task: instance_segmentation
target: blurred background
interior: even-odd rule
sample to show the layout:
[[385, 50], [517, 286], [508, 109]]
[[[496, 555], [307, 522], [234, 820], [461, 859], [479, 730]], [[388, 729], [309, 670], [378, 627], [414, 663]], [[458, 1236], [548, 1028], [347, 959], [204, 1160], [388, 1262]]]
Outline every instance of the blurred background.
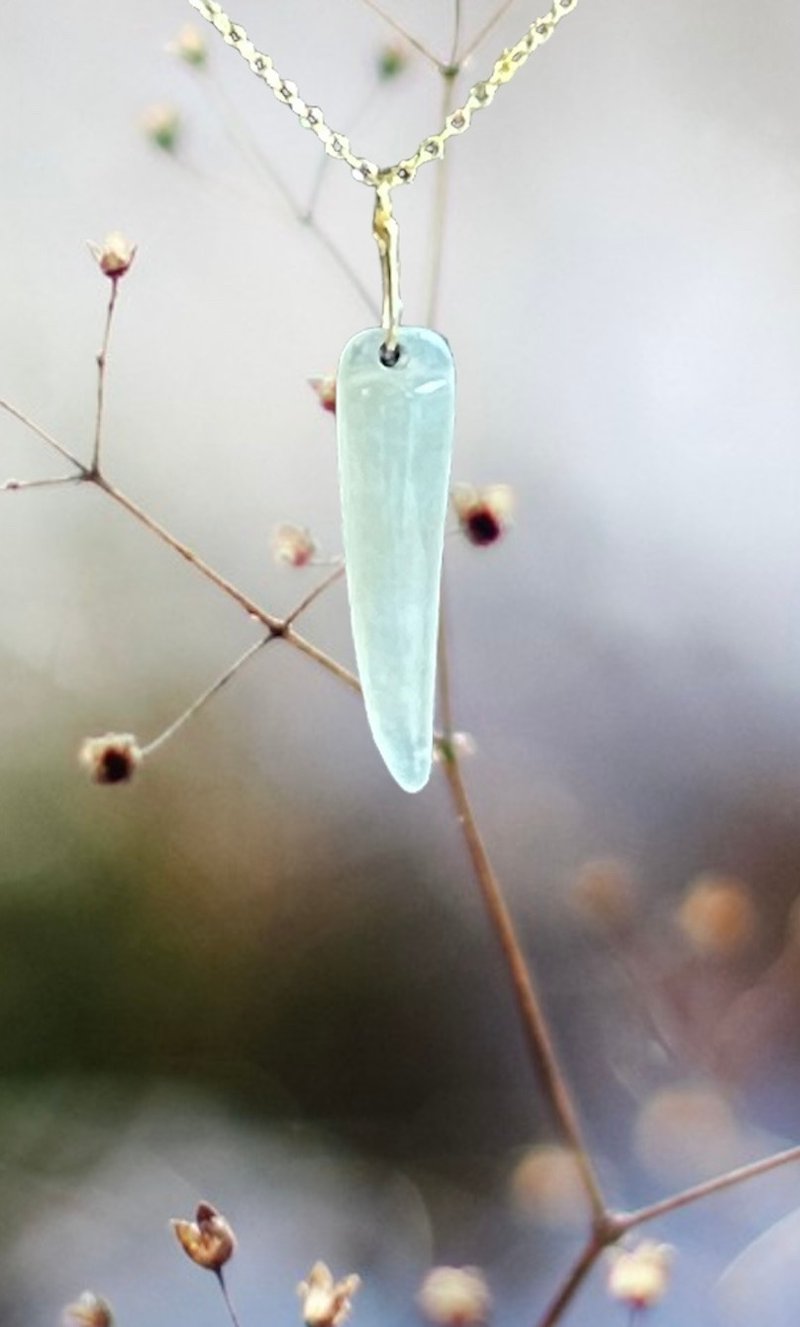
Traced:
[[[450, 193], [437, 324], [454, 346], [460, 381], [454, 479], [514, 488], [515, 526], [490, 548], [449, 539], [446, 570], [456, 723], [475, 740], [466, 772], [479, 820], [529, 952], [612, 1201], [628, 1208], [800, 1138], [800, 735], [798, 559], [800, 12], [785, 0], [758, 14], [741, 0], [649, 6], [598, 0], [584, 4], [449, 152]], [[573, 1179], [540, 1101], [442, 777], [409, 799], [384, 775], [356, 698], [289, 648], [273, 645], [124, 787], [94, 787], [75, 760], [83, 737], [112, 729], [150, 741], [256, 637], [245, 615], [96, 491], [77, 487], [0, 495], [0, 774], [0, 1322], [45, 1327], [86, 1286], [109, 1296], [122, 1323], [225, 1321], [213, 1283], [179, 1254], [165, 1223], [208, 1197], [233, 1220], [242, 1245], [229, 1277], [243, 1323], [299, 1320], [294, 1287], [317, 1257], [364, 1278], [354, 1317], [362, 1327], [419, 1321], [413, 1295], [432, 1263], [478, 1264], [490, 1280], [499, 1324], [534, 1321], [582, 1237]], [[106, 469], [115, 482], [271, 611], [288, 611], [321, 573], [276, 565], [269, 538], [281, 521], [310, 528], [324, 556], [339, 552], [334, 425], [306, 381], [333, 372], [344, 341], [373, 320], [354, 287], [253, 158], [260, 152], [303, 209], [318, 184], [318, 224], [378, 302], [370, 194], [335, 163], [320, 177], [321, 150], [198, 18], [209, 57], [199, 68], [166, 48], [196, 16], [181, 0], [71, 6], [29, 0], [3, 28], [0, 87], [0, 394], [88, 459], [107, 285], [85, 246], [118, 228], [139, 248], [121, 287], [107, 384]], [[383, 162], [408, 154], [440, 121], [441, 82], [420, 54], [400, 43], [397, 71], [386, 74], [397, 35], [359, 0], [238, 0], [234, 15], [364, 155]], [[782, 1327], [797, 1320], [798, 1175], [790, 1169], [660, 1223], [652, 1234], [677, 1246], [672, 1285], [657, 1322]], [[424, 322], [437, 165], [398, 195], [406, 320]], [[60, 474], [42, 442], [0, 416], [0, 479]], [[397, 0], [390, 12], [439, 55], [449, 53], [453, 7], [444, 0]], [[320, 647], [353, 664], [341, 584], [313, 607], [304, 629]], [[464, 93], [533, 17], [521, 2], [510, 9], [458, 82]], [[568, 1318], [577, 1325], [623, 1322], [599, 1271]], [[463, 0], [462, 46], [495, 12], [491, 0]]]

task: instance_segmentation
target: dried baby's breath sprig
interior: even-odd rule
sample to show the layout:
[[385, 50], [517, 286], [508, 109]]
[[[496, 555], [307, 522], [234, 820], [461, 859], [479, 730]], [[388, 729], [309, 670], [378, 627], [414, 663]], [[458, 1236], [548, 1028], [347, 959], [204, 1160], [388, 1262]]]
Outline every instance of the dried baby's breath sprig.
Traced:
[[106, 1300], [90, 1291], [84, 1291], [77, 1300], [64, 1308], [62, 1315], [62, 1327], [112, 1327], [114, 1319], [111, 1307]]
[[179, 1243], [189, 1258], [199, 1266], [218, 1274], [234, 1253], [236, 1246], [235, 1235], [228, 1221], [209, 1203], [201, 1202], [196, 1209], [195, 1220], [173, 1219], [171, 1224]]
[[474, 756], [477, 752], [477, 743], [472, 734], [464, 731], [456, 731], [449, 735], [439, 734], [434, 738], [433, 751], [433, 761], [440, 764], [456, 758], [468, 758]]
[[349, 1317], [352, 1307], [352, 1298], [361, 1285], [361, 1278], [356, 1274], [350, 1274], [335, 1282], [329, 1267], [324, 1262], [318, 1261], [313, 1266], [306, 1281], [300, 1282], [296, 1290], [302, 1301], [302, 1314], [306, 1327], [340, 1327]]
[[142, 119], [142, 128], [149, 141], [162, 150], [170, 153], [174, 151], [177, 145], [180, 133], [181, 123], [179, 114], [175, 107], [166, 103], [153, 104], [145, 110]]
[[615, 1249], [610, 1252], [611, 1264], [608, 1276], [608, 1291], [612, 1297], [632, 1310], [639, 1312], [652, 1307], [664, 1297], [668, 1286], [673, 1251], [670, 1246], [650, 1241], [643, 1241], [631, 1249]]
[[136, 245], [132, 245], [119, 231], [113, 231], [108, 234], [101, 245], [90, 244], [89, 248], [102, 272], [112, 280], [116, 281], [128, 271], [136, 254]]
[[169, 53], [174, 55], [188, 64], [196, 68], [202, 68], [207, 63], [208, 55], [207, 45], [202, 34], [195, 25], [187, 23], [182, 26], [175, 39], [167, 45], [167, 49]]
[[332, 414], [336, 414], [336, 376], [331, 374], [318, 377], [313, 377], [308, 380], [310, 386], [315, 393], [322, 408]]
[[480, 1327], [488, 1322], [491, 1310], [491, 1296], [484, 1275], [477, 1267], [458, 1267], [440, 1266], [431, 1270], [425, 1278], [417, 1294], [417, 1303], [424, 1316], [437, 1327]]
[[475, 546], [487, 546], [496, 542], [504, 535], [510, 526], [513, 506], [513, 491], [508, 485], [498, 484], [479, 488], [465, 484], [456, 484], [452, 492], [453, 506], [462, 531], [469, 541]]
[[273, 556], [276, 561], [296, 568], [308, 565], [312, 560], [317, 550], [315, 542], [308, 529], [290, 524], [280, 524], [273, 533], [271, 543]]
[[79, 760], [94, 781], [99, 784], [111, 784], [130, 781], [142, 759], [142, 751], [135, 737], [131, 734], [109, 733], [102, 736], [86, 738], [80, 749]]

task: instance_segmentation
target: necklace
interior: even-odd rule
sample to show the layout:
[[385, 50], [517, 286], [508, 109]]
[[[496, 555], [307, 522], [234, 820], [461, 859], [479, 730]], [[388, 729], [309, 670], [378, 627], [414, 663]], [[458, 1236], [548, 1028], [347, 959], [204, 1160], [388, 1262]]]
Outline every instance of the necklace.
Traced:
[[250, 68], [319, 140], [329, 156], [347, 163], [355, 180], [375, 191], [372, 227], [380, 258], [383, 292], [381, 327], [358, 332], [343, 349], [337, 375], [337, 430], [344, 547], [352, 631], [367, 716], [374, 741], [390, 773], [404, 791], [417, 792], [428, 782], [432, 763], [434, 700], [441, 569], [455, 413], [455, 367], [447, 340], [429, 328], [401, 326], [398, 231], [390, 194], [395, 187], [412, 182], [423, 163], [442, 159], [448, 140], [468, 129], [473, 113], [490, 104], [500, 86], [510, 81], [532, 52], [549, 38], [564, 14], [575, 8], [578, 0], [559, 0], [496, 60], [488, 78], [473, 85], [463, 106], [448, 115], [440, 131], [422, 140], [412, 155], [384, 168], [353, 152], [347, 137], [329, 127], [320, 108], [304, 102], [295, 84], [281, 77], [270, 56], [255, 49], [243, 27], [231, 20], [217, 0], [189, 0], [193, 6], [245, 60]]

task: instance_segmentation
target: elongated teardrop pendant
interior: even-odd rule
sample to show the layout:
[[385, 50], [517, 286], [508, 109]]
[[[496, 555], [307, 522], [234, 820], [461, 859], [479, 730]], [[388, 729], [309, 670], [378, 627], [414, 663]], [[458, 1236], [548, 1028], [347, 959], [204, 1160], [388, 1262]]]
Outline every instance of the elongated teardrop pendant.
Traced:
[[431, 768], [440, 579], [454, 424], [454, 362], [447, 341], [429, 329], [404, 327], [400, 333], [398, 362], [390, 366], [381, 361], [382, 329], [363, 330], [348, 343], [341, 357], [337, 381], [337, 425], [345, 559], [355, 651], [369, 724], [376, 744], [391, 774], [403, 790], [415, 793], [427, 783]]

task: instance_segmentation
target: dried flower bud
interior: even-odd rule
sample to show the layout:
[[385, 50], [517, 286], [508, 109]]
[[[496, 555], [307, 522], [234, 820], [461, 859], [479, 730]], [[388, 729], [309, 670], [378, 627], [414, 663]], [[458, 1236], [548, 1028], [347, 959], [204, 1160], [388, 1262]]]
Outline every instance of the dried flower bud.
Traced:
[[334, 374], [309, 379], [309, 384], [317, 396], [320, 404], [325, 411], [336, 414], [336, 378]]
[[129, 781], [132, 777], [142, 758], [142, 753], [134, 735], [109, 733], [99, 737], [88, 738], [83, 742], [79, 755], [80, 762], [87, 770], [94, 781], [100, 784], [110, 784]]
[[469, 758], [477, 753], [477, 744], [474, 737], [469, 733], [462, 731], [455, 731], [448, 737], [441, 735], [434, 737], [433, 758], [435, 763], [446, 763], [454, 758]]
[[145, 135], [154, 145], [167, 152], [173, 152], [176, 147], [180, 130], [180, 118], [176, 109], [169, 104], [157, 104], [151, 106], [146, 110], [142, 119], [142, 125]]
[[107, 1301], [89, 1291], [84, 1291], [75, 1302], [66, 1306], [62, 1316], [62, 1327], [112, 1327], [113, 1321], [113, 1316], [111, 1308]]
[[275, 529], [272, 538], [272, 550], [275, 560], [294, 567], [301, 567], [307, 565], [316, 554], [316, 545], [309, 531], [306, 529], [288, 524], [282, 524]]
[[102, 272], [111, 279], [115, 281], [127, 272], [131, 265], [136, 253], [136, 246], [131, 244], [121, 233], [115, 231], [108, 234], [101, 245], [89, 244], [90, 249]]
[[741, 951], [754, 936], [757, 925], [756, 913], [751, 893], [746, 884], [736, 877], [714, 872], [704, 872], [691, 881], [678, 913], [678, 923], [693, 949], [702, 956], [723, 958]]
[[392, 43], [383, 47], [379, 53], [377, 63], [378, 78], [383, 82], [389, 81], [396, 77], [406, 68], [408, 61], [408, 53], [406, 48], [398, 43]]
[[463, 533], [475, 546], [485, 546], [495, 542], [504, 535], [510, 525], [513, 505], [513, 492], [509, 486], [500, 484], [479, 488], [459, 483], [454, 488], [452, 494], [453, 505]]
[[233, 1230], [225, 1218], [210, 1204], [203, 1202], [198, 1205], [194, 1222], [173, 1218], [172, 1226], [179, 1242], [188, 1256], [201, 1267], [218, 1273], [235, 1252], [236, 1242]]
[[307, 1281], [301, 1282], [296, 1289], [302, 1301], [302, 1314], [307, 1327], [340, 1327], [349, 1317], [352, 1307], [352, 1297], [361, 1285], [360, 1277], [352, 1273], [335, 1283], [328, 1267], [324, 1262], [316, 1262], [312, 1268]]
[[207, 46], [202, 34], [193, 24], [185, 24], [180, 30], [176, 38], [168, 45], [167, 50], [189, 64], [195, 67], [203, 67], [207, 61]]
[[650, 1241], [644, 1241], [631, 1250], [612, 1250], [612, 1261], [608, 1278], [608, 1289], [611, 1296], [633, 1310], [640, 1311], [651, 1307], [662, 1299], [667, 1289], [672, 1255], [671, 1247]]
[[439, 1327], [478, 1327], [488, 1321], [491, 1309], [491, 1296], [485, 1279], [481, 1271], [474, 1267], [459, 1268], [439, 1266], [427, 1274], [417, 1295], [417, 1302], [424, 1316]]

